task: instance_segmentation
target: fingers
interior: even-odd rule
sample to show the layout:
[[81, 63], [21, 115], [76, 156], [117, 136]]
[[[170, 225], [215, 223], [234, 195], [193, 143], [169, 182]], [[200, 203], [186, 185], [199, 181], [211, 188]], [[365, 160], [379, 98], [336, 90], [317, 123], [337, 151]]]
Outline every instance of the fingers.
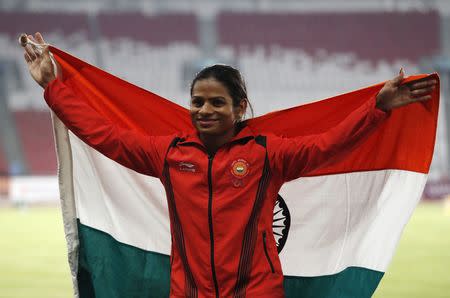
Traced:
[[423, 87], [410, 91], [410, 97], [409, 101], [412, 102], [421, 102], [426, 101], [432, 98], [431, 94], [435, 88], [436, 81], [428, 80], [430, 81], [424, 82], [420, 82], [419, 81], [420, 85], [418, 85]]
[[41, 44], [45, 44], [45, 42], [40, 32], [36, 32], [38, 33], [35, 33], [35, 38], [37, 42], [37, 43]]
[[24, 47], [28, 44], [29, 44], [34, 48], [41, 48], [46, 45], [47, 45], [44, 40], [41, 33], [37, 32], [36, 32], [34, 36], [32, 35], [22, 34], [19, 36], [19, 40], [20, 44]]
[[49, 50], [48, 46], [43, 47], [42, 49], [40, 45], [45, 45], [45, 42], [42, 36], [38, 31], [35, 35], [36, 36], [28, 35], [27, 37], [31, 44], [29, 43], [24, 47], [29, 59], [33, 61], [39, 57], [43, 54], [48, 54]]
[[28, 43], [25, 47], [26, 54], [28, 55], [31, 61], [34, 61], [38, 56], [38, 54]]
[[433, 79], [427, 79], [422, 81], [409, 84], [406, 87], [409, 89], [410, 93], [410, 97], [411, 97], [413, 101], [421, 100], [425, 100], [429, 99], [428, 97], [429, 95], [431, 99], [431, 94], [436, 87], [437, 83], [437, 80]]
[[27, 36], [30, 41], [36, 42], [36, 41], [33, 35], [29, 35]]
[[27, 63], [31, 63], [32, 61], [29, 55], [25, 52], [24, 55], [24, 57]]
[[411, 95], [414, 97], [416, 97], [427, 94], [429, 94], [436, 88], [433, 86], [431, 87], [430, 87], [418, 89], [411, 91]]
[[433, 97], [430, 95], [427, 95], [418, 97], [412, 99], [412, 102], [420, 102], [429, 100]]
[[435, 86], [437, 85], [437, 80], [432, 79], [428, 79], [423, 81], [417, 82], [410, 84], [409, 85], [410, 90], [413, 90], [425, 88]]
[[46, 45], [47, 45], [44, 40], [42, 36], [38, 31], [35, 35], [36, 36], [29, 35], [27, 36], [28, 42], [32, 47], [36, 51], [40, 53], [42, 52], [42, 48]]

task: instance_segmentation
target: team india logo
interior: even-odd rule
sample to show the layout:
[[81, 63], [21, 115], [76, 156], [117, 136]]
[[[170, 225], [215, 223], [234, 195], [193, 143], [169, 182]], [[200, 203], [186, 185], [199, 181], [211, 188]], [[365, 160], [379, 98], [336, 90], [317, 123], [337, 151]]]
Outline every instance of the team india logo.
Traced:
[[232, 163], [231, 170], [232, 175], [237, 178], [240, 179], [244, 178], [249, 172], [249, 166], [248, 162], [243, 159], [240, 159], [236, 160]]

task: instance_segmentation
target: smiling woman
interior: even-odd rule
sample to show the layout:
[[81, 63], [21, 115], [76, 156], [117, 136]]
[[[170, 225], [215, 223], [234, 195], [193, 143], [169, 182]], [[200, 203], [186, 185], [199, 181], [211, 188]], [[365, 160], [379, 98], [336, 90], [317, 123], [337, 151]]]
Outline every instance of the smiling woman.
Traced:
[[171, 135], [155, 136], [119, 125], [82, 100], [79, 94], [55, 75], [55, 68], [50, 57], [49, 50], [40, 34], [36, 34], [35, 38], [28, 36], [31, 41], [44, 47], [42, 51], [29, 44], [25, 46], [24, 56], [32, 76], [45, 90], [45, 100], [58, 117], [79, 139], [109, 158], [137, 172], [159, 178], [165, 188], [169, 210], [171, 230], [170, 297], [284, 297], [283, 274], [273, 230], [273, 212], [279, 191], [284, 183], [307, 175], [318, 168], [343, 158], [363, 139], [368, 137], [388, 116], [391, 109], [414, 102], [429, 99], [437, 81], [431, 78], [402, 85], [403, 71], [395, 78], [385, 84], [378, 94], [374, 94], [334, 127], [319, 134], [287, 138], [270, 134], [260, 135], [242, 120], [249, 105], [245, 85], [239, 72], [230, 66], [215, 65], [202, 70], [194, 79], [191, 88], [191, 117], [194, 128], [190, 131], [179, 131]]

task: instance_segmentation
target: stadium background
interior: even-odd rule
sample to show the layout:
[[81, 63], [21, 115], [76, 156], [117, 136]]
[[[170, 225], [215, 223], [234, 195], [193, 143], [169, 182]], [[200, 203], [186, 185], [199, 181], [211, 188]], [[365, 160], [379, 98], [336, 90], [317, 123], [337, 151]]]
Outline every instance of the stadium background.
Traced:
[[57, 167], [49, 112], [42, 98], [42, 91], [29, 76], [17, 38], [20, 33], [40, 31], [49, 43], [122, 78], [187, 107], [189, 100], [189, 84], [195, 73], [204, 66], [215, 62], [232, 64], [242, 70], [256, 115], [309, 102], [370, 85], [393, 78], [403, 66], [408, 74], [438, 71], [441, 77], [441, 107], [435, 153], [423, 203], [419, 206], [407, 228], [392, 265], [375, 297], [450, 297], [450, 216], [446, 216], [446, 198], [450, 193], [450, 168], [448, 140], [450, 133], [446, 119], [450, 119], [450, 1], [442, 0], [429, 1], [313, 0], [230, 0], [226, 1], [190, 0], [127, 1], [109, 0], [76, 1], [38, 0], [2, 0], [0, 4], [0, 208], [0, 297], [71, 297], [71, 289], [61, 219], [58, 212]]

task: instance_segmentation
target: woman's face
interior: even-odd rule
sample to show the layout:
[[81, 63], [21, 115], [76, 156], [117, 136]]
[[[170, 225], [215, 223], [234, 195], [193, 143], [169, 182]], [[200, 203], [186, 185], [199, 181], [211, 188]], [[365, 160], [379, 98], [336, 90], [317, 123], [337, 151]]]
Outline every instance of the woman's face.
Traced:
[[213, 78], [198, 80], [192, 88], [192, 92], [190, 106], [190, 112], [192, 123], [201, 135], [219, 136], [230, 134], [234, 134], [235, 124], [238, 119], [242, 118], [243, 112], [245, 112], [246, 101], [242, 100], [239, 106], [233, 106], [233, 101], [226, 87], [221, 83]]

